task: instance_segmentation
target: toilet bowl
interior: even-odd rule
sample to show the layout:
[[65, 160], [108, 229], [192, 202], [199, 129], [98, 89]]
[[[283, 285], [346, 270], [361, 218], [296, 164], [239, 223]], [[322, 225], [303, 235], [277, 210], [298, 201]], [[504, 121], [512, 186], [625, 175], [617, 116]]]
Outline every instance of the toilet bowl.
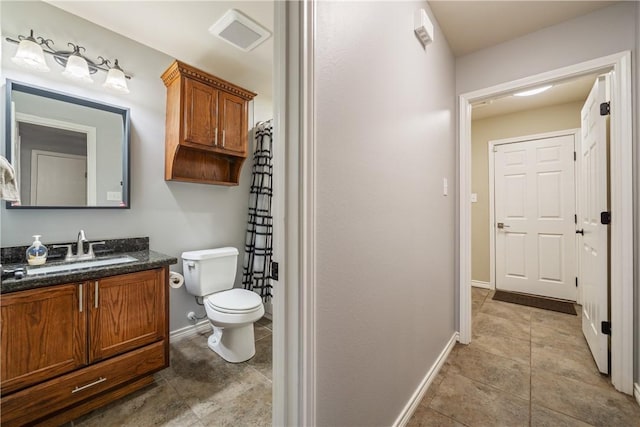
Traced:
[[259, 295], [249, 290], [233, 288], [235, 278], [238, 252], [236, 248], [221, 248], [186, 252], [182, 253], [183, 265], [183, 274], [185, 278], [185, 287], [190, 294], [202, 297], [206, 312], [213, 329], [213, 333], [208, 339], [209, 348], [226, 360], [233, 363], [238, 363], [246, 361], [255, 355], [254, 328], [253, 324], [264, 315], [264, 306]]
[[264, 315], [264, 307], [261, 299], [256, 293], [243, 289], [232, 289], [208, 296], [204, 301], [206, 312], [213, 329], [213, 333], [208, 339], [208, 347], [229, 362], [237, 363], [245, 361], [255, 356], [254, 323]]

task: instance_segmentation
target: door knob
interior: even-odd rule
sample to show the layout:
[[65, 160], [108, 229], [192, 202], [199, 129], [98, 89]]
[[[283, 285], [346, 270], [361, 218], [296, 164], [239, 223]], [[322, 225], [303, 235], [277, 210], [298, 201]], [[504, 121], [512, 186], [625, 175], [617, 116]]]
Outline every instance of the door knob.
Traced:
[[584, 236], [584, 230], [582, 229], [578, 230], [576, 230], [576, 234], [580, 234]]
[[497, 228], [500, 229], [509, 228], [510, 226], [505, 224], [501, 222], [498, 222], [497, 224]]

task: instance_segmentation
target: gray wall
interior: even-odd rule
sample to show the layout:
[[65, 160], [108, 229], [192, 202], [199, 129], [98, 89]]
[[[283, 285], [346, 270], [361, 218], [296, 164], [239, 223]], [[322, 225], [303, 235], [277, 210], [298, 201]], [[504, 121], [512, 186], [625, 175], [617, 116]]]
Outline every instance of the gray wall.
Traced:
[[[183, 251], [230, 245], [243, 249], [246, 224], [250, 175], [250, 159], [244, 164], [239, 187], [228, 187], [164, 181], [165, 88], [159, 76], [173, 60], [168, 56], [41, 2], [4, 2], [0, 3], [3, 35], [25, 34], [32, 27], [61, 45], [71, 40], [79, 42], [86, 47], [88, 56], [102, 55], [109, 58], [118, 58], [122, 67], [135, 76], [129, 83], [131, 93], [127, 95], [114, 95], [104, 91], [101, 85], [105, 74], [97, 75], [94, 83], [86, 86], [71, 83], [59, 74], [63, 70], [48, 57], [51, 72], [44, 74], [25, 72], [15, 67], [10, 58], [17, 47], [2, 40], [2, 69], [4, 77], [129, 108], [131, 112], [131, 210], [6, 210], [3, 202], [0, 212], [1, 235], [0, 242], [2, 246], [24, 245], [30, 243], [32, 234], [43, 234], [43, 243], [74, 240], [79, 229], [85, 229], [89, 240], [141, 236], [149, 236], [152, 249], [178, 257]], [[187, 325], [186, 312], [193, 310], [200, 314], [204, 313], [182, 287], [171, 291], [171, 331]], [[182, 271], [182, 264], [177, 264], [171, 270]]]
[[[391, 425], [454, 333], [455, 127], [454, 58], [440, 30], [436, 27], [435, 42], [423, 49], [413, 32], [413, 13], [421, 8], [430, 11], [426, 1], [406, 2], [318, 2], [316, 43], [317, 217], [317, 424], [323, 426]], [[443, 177], [449, 180], [449, 196], [443, 196]]]
[[[640, 52], [640, 34], [638, 28], [640, 24], [640, 2], [622, 2], [595, 12], [465, 56], [456, 59], [456, 92], [459, 94], [570, 65], [627, 50], [631, 50], [634, 67], [632, 80], [637, 83], [640, 78], [637, 59]], [[636, 110], [634, 127], [636, 156], [633, 168], [635, 172], [636, 196], [635, 204], [636, 238], [634, 242], [636, 265], [640, 246], [640, 234], [638, 216], [640, 178], [638, 171], [640, 164], [638, 126], [640, 122], [639, 111]], [[640, 382], [640, 351], [636, 350], [636, 379]], [[636, 266], [635, 285], [635, 295], [640, 294], [639, 278], [640, 271]], [[640, 318], [636, 317], [636, 330], [640, 334]], [[636, 99], [634, 103], [640, 109], [636, 88]], [[635, 348], [640, 348], [640, 335]]]

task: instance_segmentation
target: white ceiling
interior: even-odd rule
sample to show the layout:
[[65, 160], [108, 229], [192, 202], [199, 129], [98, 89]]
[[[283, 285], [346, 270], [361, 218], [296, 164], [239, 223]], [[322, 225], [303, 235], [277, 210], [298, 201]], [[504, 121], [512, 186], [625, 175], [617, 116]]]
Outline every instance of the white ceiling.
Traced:
[[272, 96], [273, 36], [250, 52], [245, 52], [210, 34], [207, 29], [230, 8], [237, 9], [253, 19], [273, 33], [274, 19], [274, 1], [95, 1], [69, 1], [47, 0], [48, 3], [157, 50], [254, 92], [258, 93], [258, 97], [270, 100]]
[[454, 54], [460, 56], [471, 53], [576, 17], [613, 4], [618, 0], [600, 1], [490, 1], [468, 1], [430, 0], [429, 4]]
[[[273, 33], [274, 25], [274, 2], [270, 0], [244, 1], [237, 0], [215, 1], [74, 1], [44, 0], [53, 5], [227, 80], [258, 93], [258, 97], [270, 101], [272, 97], [273, 36], [251, 52], [244, 52], [209, 34], [208, 28], [230, 8], [235, 8], [249, 16]], [[616, 1], [456, 1], [430, 0], [430, 5], [455, 55], [463, 55], [590, 12], [609, 5]], [[584, 79], [573, 84], [559, 86], [542, 95], [526, 98], [503, 98], [481, 108], [474, 109], [474, 119], [584, 99], [591, 84]]]
[[495, 116], [514, 113], [527, 110], [540, 108], [568, 103], [572, 102], [585, 101], [593, 85], [598, 74], [590, 74], [567, 81], [557, 83], [550, 89], [540, 94], [527, 97], [515, 97], [510, 95], [487, 101], [473, 104], [472, 117], [473, 120], [477, 120]]

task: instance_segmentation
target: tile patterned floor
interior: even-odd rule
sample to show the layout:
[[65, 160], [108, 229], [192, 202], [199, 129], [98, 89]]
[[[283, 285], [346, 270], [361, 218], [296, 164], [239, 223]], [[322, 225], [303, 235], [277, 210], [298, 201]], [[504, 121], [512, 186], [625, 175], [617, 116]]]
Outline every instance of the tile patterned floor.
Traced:
[[207, 347], [207, 339], [209, 332], [180, 340], [171, 344], [171, 366], [155, 375], [155, 383], [145, 388], [94, 411], [69, 424], [86, 427], [129, 426], [133, 427], [156, 426], [196, 427], [211, 426], [271, 426], [272, 354], [272, 325], [270, 320], [264, 318], [255, 323], [256, 355], [248, 361], [240, 364], [232, 364], [225, 361]]
[[492, 426], [573, 427], [583, 426], [640, 427], [640, 407], [633, 398], [615, 391], [606, 377], [599, 374], [581, 332], [581, 317], [491, 300], [491, 291], [478, 288], [472, 288], [473, 340], [469, 346], [457, 344], [423, 399], [407, 426], [413, 427], [450, 426], [487, 427]]

